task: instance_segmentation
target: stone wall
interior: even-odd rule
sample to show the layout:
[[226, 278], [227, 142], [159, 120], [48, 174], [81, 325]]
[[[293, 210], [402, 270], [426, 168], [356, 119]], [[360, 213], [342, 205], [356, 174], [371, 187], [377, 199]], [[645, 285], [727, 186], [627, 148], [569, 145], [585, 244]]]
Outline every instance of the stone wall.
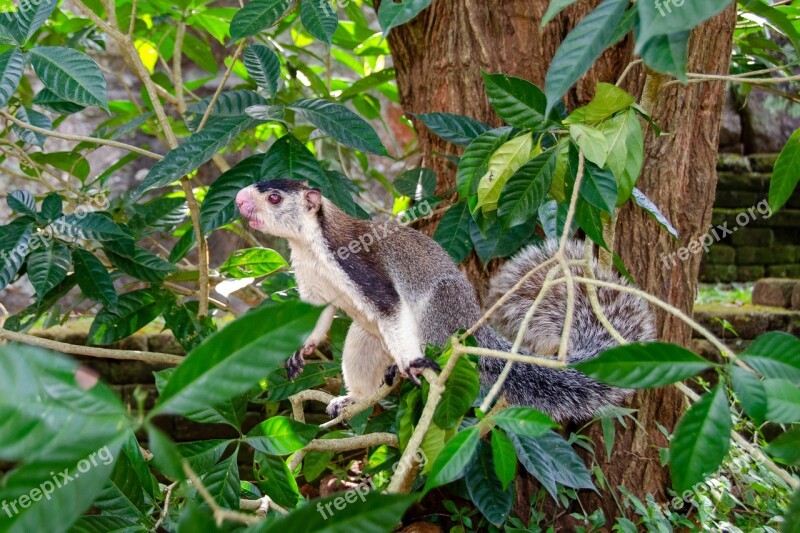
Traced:
[[[753, 281], [766, 277], [789, 278], [800, 278], [800, 195], [796, 192], [782, 209], [768, 218], [764, 218], [771, 174], [776, 156], [771, 154], [743, 156], [725, 154], [720, 157], [718, 169], [719, 179], [712, 220], [714, 227], [727, 223], [727, 228], [734, 231], [713, 245], [703, 261], [700, 274], [700, 281], [709, 283], [743, 281]], [[740, 221], [748, 220], [743, 226], [736, 220], [741, 214]], [[763, 211], [756, 210], [758, 205]]]

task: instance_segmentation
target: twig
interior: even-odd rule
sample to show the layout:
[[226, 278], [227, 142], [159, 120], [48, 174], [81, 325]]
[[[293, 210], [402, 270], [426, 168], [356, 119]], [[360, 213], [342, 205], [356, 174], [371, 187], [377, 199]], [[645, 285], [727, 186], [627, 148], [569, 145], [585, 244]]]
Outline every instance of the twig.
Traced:
[[401, 380], [396, 380], [394, 386], [389, 386], [384, 384], [372, 395], [356, 403], [344, 407], [341, 411], [340, 415], [333, 419], [321, 425], [320, 428], [330, 428], [343, 421], [349, 419], [363, 411], [373, 406], [390, 394]]
[[152, 532], [157, 532], [159, 528], [162, 524], [168, 514], [169, 507], [172, 494], [173, 490], [179, 483], [179, 481], [175, 481], [166, 488], [165, 498], [164, 503], [164, 507], [157, 521], [151, 529]]
[[83, 142], [109, 146], [132, 152], [157, 160], [163, 159], [162, 155], [131, 145], [117, 141], [93, 137], [88, 137], [63, 133], [38, 127], [24, 122], [15, 117], [4, 110], [0, 110], [0, 115], [18, 126], [36, 133], [68, 141]]
[[438, 377], [431, 369], [426, 369], [423, 374], [429, 383], [429, 389], [428, 398], [418, 423], [398, 463], [398, 467], [387, 489], [388, 493], [398, 493], [409, 488], [411, 475], [415, 472], [415, 463], [414, 459], [422, 443], [423, 439], [433, 420], [434, 413], [444, 391], [446, 382], [463, 352], [457, 350], [461, 345], [457, 338], [453, 337], [451, 341], [453, 350], [446, 365]]
[[0, 327], [0, 338], [33, 346], [45, 348], [67, 354], [82, 355], [99, 358], [123, 360], [136, 360], [152, 364], [179, 365], [185, 358], [180, 356], [156, 352], [151, 352], [120, 350], [74, 345], [11, 331]]
[[213, 108], [225, 86], [231, 74], [236, 61], [237, 61], [247, 41], [243, 40], [238, 46], [233, 55], [230, 63], [209, 103], [199, 124], [196, 131], [199, 132], [205, 127]]
[[617, 87], [621, 86], [621, 85], [626, 77], [634, 67], [643, 62], [640, 58], [635, 60], [630, 62], [623, 71], [617, 81], [616, 84]]

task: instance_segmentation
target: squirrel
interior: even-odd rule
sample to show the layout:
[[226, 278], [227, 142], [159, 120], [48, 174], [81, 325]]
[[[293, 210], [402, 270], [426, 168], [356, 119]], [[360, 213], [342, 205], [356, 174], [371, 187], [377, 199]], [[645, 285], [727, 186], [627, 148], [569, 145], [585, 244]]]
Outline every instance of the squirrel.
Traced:
[[[398, 373], [417, 385], [423, 369], [440, 370], [434, 361], [423, 356], [424, 345], [444, 345], [451, 335], [474, 324], [483, 316], [476, 291], [442, 246], [423, 233], [392, 220], [386, 223], [350, 217], [314, 188], [299, 180], [279, 179], [260, 182], [240, 190], [235, 199], [239, 212], [253, 230], [287, 239], [301, 300], [325, 307], [304, 345], [285, 363], [290, 380], [302, 373], [305, 355], [311, 354], [326, 338], [337, 309], [353, 318], [343, 348], [342, 371], [347, 394], [330, 401], [326, 413], [335, 418], [343, 407], [372, 395], [384, 382], [391, 384]], [[509, 404], [531, 406], [550, 415], [557, 422], [588, 420], [604, 405], [620, 403], [630, 392], [601, 383], [573, 369], [558, 370], [533, 364], [514, 363], [502, 391]], [[524, 316], [538, 294], [546, 275], [545, 268], [532, 277], [495, 312], [490, 325], [483, 325], [473, 333], [479, 347], [508, 352]], [[553, 355], [560, 341], [566, 310], [566, 289], [563, 284], [554, 286], [541, 302], [524, 335], [523, 354]], [[574, 321], [568, 343], [568, 363], [586, 360], [617, 344], [593, 312], [584, 286], [576, 286]], [[650, 310], [642, 298], [598, 287], [599, 303], [613, 326], [628, 341], [652, 340], [654, 331]], [[508, 292], [527, 272], [551, 258], [558, 248], [558, 241], [547, 240], [543, 246], [529, 245], [503, 266], [490, 282], [489, 303]], [[482, 356], [478, 362], [481, 387], [484, 393], [495, 383], [506, 361]], [[567, 260], [583, 258], [583, 244], [572, 240], [566, 248]], [[596, 272], [598, 279], [625, 284], [616, 273]], [[575, 276], [583, 273], [578, 267], [573, 267]]]

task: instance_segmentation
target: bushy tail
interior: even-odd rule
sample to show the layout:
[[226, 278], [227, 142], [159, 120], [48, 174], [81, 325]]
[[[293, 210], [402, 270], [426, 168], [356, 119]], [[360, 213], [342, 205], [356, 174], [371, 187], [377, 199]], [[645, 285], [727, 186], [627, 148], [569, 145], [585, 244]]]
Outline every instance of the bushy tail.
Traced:
[[[508, 401], [514, 404], [532, 406], [549, 414], [557, 421], [589, 419], [604, 405], [622, 401], [629, 391], [604, 385], [574, 370], [559, 371], [534, 365], [515, 364], [506, 381], [503, 391]], [[549, 269], [545, 268], [535, 274], [499, 308], [492, 318], [494, 329], [482, 328], [476, 335], [479, 345], [508, 351], [511, 345], [507, 339], [515, 338], [526, 313], [538, 295]], [[552, 286], [541, 302], [524, 333], [522, 348], [538, 355], [555, 355], [559, 348], [566, 312], [567, 289], [564, 283]], [[602, 309], [615, 329], [628, 341], [652, 340], [654, 334], [652, 315], [645, 301], [632, 295], [598, 287], [598, 298]], [[595, 315], [584, 286], [577, 284], [574, 317], [568, 344], [568, 360], [572, 363], [588, 359], [617, 344]], [[518, 283], [523, 276], [556, 254], [559, 242], [549, 239], [544, 245], [527, 247], [503, 266], [491, 282], [487, 304], [491, 305]], [[505, 362], [494, 358], [482, 358], [481, 363], [483, 385], [487, 388], [495, 382]], [[583, 242], [572, 241], [566, 248], [567, 261], [583, 259]], [[628, 284], [615, 273], [599, 274], [594, 261], [592, 267], [598, 279], [623, 284]], [[583, 275], [582, 267], [572, 267], [574, 275]]]

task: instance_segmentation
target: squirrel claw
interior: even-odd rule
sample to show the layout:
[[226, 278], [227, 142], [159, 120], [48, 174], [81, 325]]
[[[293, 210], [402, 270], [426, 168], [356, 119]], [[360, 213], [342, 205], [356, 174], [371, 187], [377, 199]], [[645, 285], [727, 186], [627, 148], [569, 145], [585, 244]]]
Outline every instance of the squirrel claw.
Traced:
[[341, 396], [343, 397], [338, 397], [331, 400], [326, 409], [327, 414], [333, 419], [338, 417], [341, 413], [342, 409], [349, 405], [355, 403], [355, 400], [347, 396]]
[[425, 358], [419, 358], [410, 362], [407, 369], [405, 370], [404, 374], [416, 387], [421, 387], [421, 383], [418, 376], [426, 369], [431, 369], [437, 372], [441, 371], [441, 368], [434, 360]]
[[389, 386], [393, 386], [397, 377], [399, 372], [397, 364], [391, 364], [386, 370], [384, 376], [384, 383]]
[[298, 350], [286, 361], [285, 366], [287, 371], [288, 379], [293, 381], [302, 374], [304, 368], [305, 362], [303, 356], [303, 350]]

